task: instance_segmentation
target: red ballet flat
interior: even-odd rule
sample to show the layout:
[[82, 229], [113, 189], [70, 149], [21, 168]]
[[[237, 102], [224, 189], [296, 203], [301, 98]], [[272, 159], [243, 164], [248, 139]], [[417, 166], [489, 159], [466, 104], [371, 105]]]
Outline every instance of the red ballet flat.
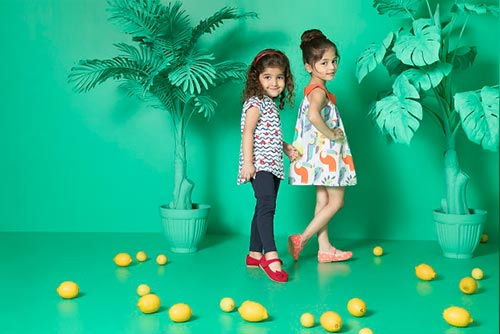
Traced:
[[257, 258], [252, 257], [249, 255], [247, 255], [246, 258], [246, 266], [248, 267], [255, 268], [259, 267], [260, 261], [260, 259], [255, 259]]
[[270, 267], [269, 266], [270, 264], [276, 262], [280, 262], [280, 264], [283, 264], [282, 260], [278, 258], [276, 258], [268, 260], [265, 259], [264, 255], [260, 260], [260, 266], [271, 280], [275, 281], [280, 283], [289, 281], [288, 280], [288, 273], [284, 270], [283, 269], [279, 271], [272, 271]]

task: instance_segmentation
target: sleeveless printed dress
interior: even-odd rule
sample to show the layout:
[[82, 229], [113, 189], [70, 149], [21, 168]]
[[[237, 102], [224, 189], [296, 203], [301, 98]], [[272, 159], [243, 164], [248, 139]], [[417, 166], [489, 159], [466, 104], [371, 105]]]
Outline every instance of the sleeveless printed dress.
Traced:
[[[299, 157], [291, 163], [289, 173], [289, 184], [294, 185], [348, 186], [354, 186], [357, 182], [353, 159], [343, 124], [338, 110], [336, 106], [336, 100], [335, 95], [327, 91], [325, 87], [315, 84], [307, 86], [304, 90], [304, 97], [299, 109], [295, 129], [293, 145], [299, 153]], [[325, 91], [329, 99], [328, 103], [320, 112], [321, 116], [329, 128], [340, 127], [344, 132], [344, 140], [336, 142], [327, 138], [312, 125], [307, 116], [310, 104], [307, 97], [314, 88], [319, 88]]]

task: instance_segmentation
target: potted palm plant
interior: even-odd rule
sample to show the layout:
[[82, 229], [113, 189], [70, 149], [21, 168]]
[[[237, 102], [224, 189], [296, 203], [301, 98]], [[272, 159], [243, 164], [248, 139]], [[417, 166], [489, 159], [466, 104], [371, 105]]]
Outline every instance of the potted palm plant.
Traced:
[[369, 110], [378, 128], [395, 142], [409, 145], [412, 138], [424, 117], [435, 120], [444, 136], [444, 172], [446, 192], [439, 209], [433, 211], [438, 241], [446, 258], [470, 258], [479, 242], [487, 214], [484, 210], [470, 208], [467, 203], [466, 192], [469, 176], [460, 169], [456, 148], [456, 138], [461, 128], [469, 140], [487, 150], [498, 151], [499, 135], [499, 93], [498, 86], [485, 86], [474, 91], [456, 92], [455, 73], [472, 67], [477, 53], [476, 47], [463, 45], [464, 33], [471, 15], [490, 14], [498, 16], [498, 6], [467, 3], [455, 1], [444, 14], [439, 3], [433, 9], [428, 0], [374, 0], [373, 5], [379, 14], [398, 17], [402, 25], [394, 31], [389, 32], [382, 42], [370, 44], [356, 61], [356, 76], [359, 83], [381, 63], [393, 78], [391, 91], [379, 95]]
[[87, 92], [109, 79], [119, 80], [130, 95], [138, 97], [153, 106], [162, 109], [171, 119], [174, 131], [174, 181], [173, 194], [170, 203], [159, 206], [166, 238], [173, 252], [192, 252], [197, 251], [199, 243], [206, 233], [206, 221], [211, 205], [192, 203], [192, 193], [194, 184], [187, 176], [186, 132], [189, 122], [194, 115], [200, 114], [209, 119], [216, 111], [216, 101], [208, 94], [211, 89], [231, 80], [241, 80], [245, 78], [247, 66], [243, 63], [227, 60], [215, 63], [213, 53], [201, 48], [199, 41], [201, 36], [212, 32], [228, 20], [235, 20], [257, 16], [252, 12], [238, 14], [235, 8], [224, 7], [209, 17], [200, 21], [195, 27], [191, 25], [190, 18], [182, 7], [182, 3], [177, 1], [163, 5], [160, 0], [109, 0], [109, 21], [117, 26], [125, 33], [131, 35], [134, 45], [123, 43], [114, 44], [121, 54], [111, 59], [82, 59], [71, 69], [68, 78], [77, 92]]

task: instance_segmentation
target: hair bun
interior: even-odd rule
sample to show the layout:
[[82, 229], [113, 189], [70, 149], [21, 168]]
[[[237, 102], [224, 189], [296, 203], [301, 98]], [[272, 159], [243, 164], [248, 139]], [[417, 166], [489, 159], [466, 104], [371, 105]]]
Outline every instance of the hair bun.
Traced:
[[306, 43], [307, 43], [315, 39], [326, 39], [326, 36], [320, 30], [316, 29], [312, 29], [304, 32], [301, 37], [301, 47]]

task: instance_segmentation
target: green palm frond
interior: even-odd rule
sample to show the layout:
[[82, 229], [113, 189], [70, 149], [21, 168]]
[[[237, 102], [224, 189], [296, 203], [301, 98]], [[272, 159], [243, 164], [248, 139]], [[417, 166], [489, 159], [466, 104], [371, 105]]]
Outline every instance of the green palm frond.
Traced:
[[160, 0], [107, 0], [110, 7], [108, 10], [109, 13], [108, 20], [120, 28], [126, 33], [135, 36], [140, 36], [149, 39], [153, 39], [156, 35], [161, 27], [161, 21], [158, 19], [165, 16], [165, 7], [162, 5]]
[[390, 17], [395, 16], [409, 17], [413, 17], [417, 11], [422, 1], [423, 0], [374, 0], [373, 6], [381, 16], [386, 14]]
[[221, 9], [208, 18], [200, 21], [197, 26], [193, 29], [190, 42], [186, 46], [186, 50], [189, 50], [192, 46], [196, 44], [198, 40], [203, 34], [210, 33], [220, 26], [224, 21], [232, 19], [251, 18], [258, 18], [257, 14], [254, 12], [248, 12], [241, 14], [237, 14], [235, 8], [226, 6]]
[[224, 83], [228, 81], [237, 80], [237, 81], [241, 80], [242, 81], [246, 79], [247, 64], [239, 62], [233, 61], [224, 61], [213, 65], [215, 70], [216, 74], [215, 84], [218, 85]]
[[140, 44], [138, 48], [124, 43], [119, 43], [114, 45], [123, 53], [119, 57], [127, 58], [135, 64], [136, 68], [142, 70], [144, 74], [141, 82], [144, 86], [144, 90], [147, 91], [155, 78], [161, 70], [162, 71], [169, 63], [170, 59], [165, 59], [163, 58], [148, 47]]
[[73, 84], [76, 92], [88, 92], [96, 86], [110, 79], [120, 80], [121, 79], [129, 79], [140, 80], [149, 75], [140, 68], [138, 68], [136, 63], [124, 57], [115, 57], [111, 59], [102, 60], [96, 59], [86, 60], [82, 60], [75, 66], [71, 68], [68, 78], [69, 82]]
[[178, 1], [173, 3], [169, 3], [165, 10], [165, 16], [159, 21], [160, 29], [157, 38], [153, 41], [154, 45], [154, 49], [165, 55], [165, 57], [175, 57], [188, 43], [191, 36], [192, 30], [190, 23], [189, 17], [182, 8], [182, 3]]
[[136, 80], [129, 79], [123, 82], [118, 86], [126, 92], [127, 96], [134, 97], [139, 99], [147, 104], [152, 107], [161, 109], [165, 108], [164, 104], [162, 103], [160, 99], [149, 90], [145, 90], [143, 84]]
[[214, 58], [212, 54], [207, 54], [201, 51], [194, 49], [184, 60], [184, 62], [174, 69], [168, 74], [168, 78], [174, 86], [179, 87], [191, 94], [199, 94], [203, 90], [208, 89], [209, 85], [213, 85], [216, 77], [216, 72], [214, 67], [210, 62]]
[[217, 103], [214, 99], [207, 95], [199, 95], [193, 98], [194, 110], [198, 113], [203, 114], [204, 118], [210, 119], [215, 113], [215, 109], [217, 105]]

